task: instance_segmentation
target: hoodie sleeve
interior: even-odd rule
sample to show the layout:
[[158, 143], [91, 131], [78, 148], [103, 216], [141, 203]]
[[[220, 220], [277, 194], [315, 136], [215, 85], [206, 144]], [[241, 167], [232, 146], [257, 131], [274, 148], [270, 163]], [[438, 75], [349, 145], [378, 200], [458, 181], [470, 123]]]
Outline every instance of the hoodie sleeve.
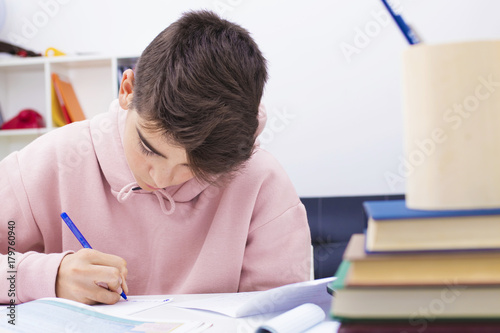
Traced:
[[[47, 254], [43, 253], [45, 249], [44, 239], [37, 223], [33, 216], [30, 204], [23, 181], [18, 160], [18, 153], [14, 152], [0, 162], [0, 198], [2, 205], [0, 212], [0, 268], [2, 275], [0, 282], [0, 303], [5, 304], [14, 302], [21, 303], [43, 297], [55, 297], [55, 283], [59, 265], [62, 259], [67, 253], [61, 253]], [[40, 176], [44, 176], [42, 171]]]
[[239, 185], [248, 198], [254, 197], [254, 205], [246, 243], [240, 280], [239, 291], [265, 290], [287, 284], [309, 280], [311, 269], [311, 237], [305, 208], [300, 200], [290, 179], [279, 163], [271, 154], [259, 149], [253, 157], [244, 176], [244, 183]]
[[311, 254], [311, 241], [305, 208], [300, 201], [273, 220], [266, 223], [252, 231], [249, 235], [245, 252], [244, 265], [240, 282], [239, 291], [265, 290], [292, 283], [310, 280]]

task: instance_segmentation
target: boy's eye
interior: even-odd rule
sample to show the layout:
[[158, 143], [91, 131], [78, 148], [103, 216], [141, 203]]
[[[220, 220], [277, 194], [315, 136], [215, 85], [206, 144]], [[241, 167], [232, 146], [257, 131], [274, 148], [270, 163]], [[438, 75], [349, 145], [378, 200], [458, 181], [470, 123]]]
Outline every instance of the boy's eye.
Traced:
[[147, 148], [142, 141], [139, 141], [139, 145], [142, 152], [144, 154], [147, 156], [149, 156], [156, 155], [156, 154]]

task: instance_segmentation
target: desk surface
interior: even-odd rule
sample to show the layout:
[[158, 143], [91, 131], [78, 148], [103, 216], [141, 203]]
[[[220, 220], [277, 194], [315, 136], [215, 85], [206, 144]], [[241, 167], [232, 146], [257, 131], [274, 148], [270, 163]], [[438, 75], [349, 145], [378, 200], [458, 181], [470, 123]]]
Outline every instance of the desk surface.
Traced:
[[[212, 333], [227, 333], [231, 332], [246, 333], [254, 332], [262, 324], [268, 320], [284, 312], [269, 313], [239, 318], [234, 318], [221, 314], [209, 311], [183, 308], [176, 307], [175, 304], [185, 301], [212, 297], [218, 294], [189, 294], [185, 295], [165, 295], [165, 298], [172, 298], [172, 301], [152, 308], [135, 313], [132, 317], [147, 319], [156, 319], [160, 318], [178, 320], [194, 320], [208, 322], [214, 325], [203, 332]], [[337, 330], [331, 329], [337, 327], [338, 323], [332, 321], [328, 315], [330, 308], [331, 302], [321, 304], [317, 304], [325, 311], [326, 317], [325, 321], [328, 321], [332, 323], [327, 332], [331, 333]], [[143, 298], [159, 296], [141, 296]]]

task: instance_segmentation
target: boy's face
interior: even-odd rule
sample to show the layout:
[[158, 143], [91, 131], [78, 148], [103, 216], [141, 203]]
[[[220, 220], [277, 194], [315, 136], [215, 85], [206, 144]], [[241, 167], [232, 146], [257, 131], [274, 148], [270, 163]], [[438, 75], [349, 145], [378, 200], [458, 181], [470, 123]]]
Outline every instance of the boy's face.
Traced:
[[186, 152], [185, 149], [168, 143], [160, 133], [148, 131], [142, 125], [143, 121], [136, 111], [129, 109], [127, 115], [123, 143], [127, 161], [136, 181], [141, 188], [148, 191], [153, 191], [170, 186], [181, 184], [194, 177], [188, 165]]

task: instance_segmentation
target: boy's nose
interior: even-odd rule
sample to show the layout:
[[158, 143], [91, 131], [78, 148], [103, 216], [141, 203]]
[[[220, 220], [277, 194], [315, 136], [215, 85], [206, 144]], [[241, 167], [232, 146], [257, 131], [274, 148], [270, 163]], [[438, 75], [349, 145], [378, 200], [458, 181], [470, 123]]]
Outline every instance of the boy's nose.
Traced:
[[167, 170], [163, 169], [161, 170], [152, 170], [150, 175], [155, 183], [156, 184], [151, 184], [154, 186], [158, 188], [164, 188], [169, 186], [172, 185], [172, 181], [171, 172]]

